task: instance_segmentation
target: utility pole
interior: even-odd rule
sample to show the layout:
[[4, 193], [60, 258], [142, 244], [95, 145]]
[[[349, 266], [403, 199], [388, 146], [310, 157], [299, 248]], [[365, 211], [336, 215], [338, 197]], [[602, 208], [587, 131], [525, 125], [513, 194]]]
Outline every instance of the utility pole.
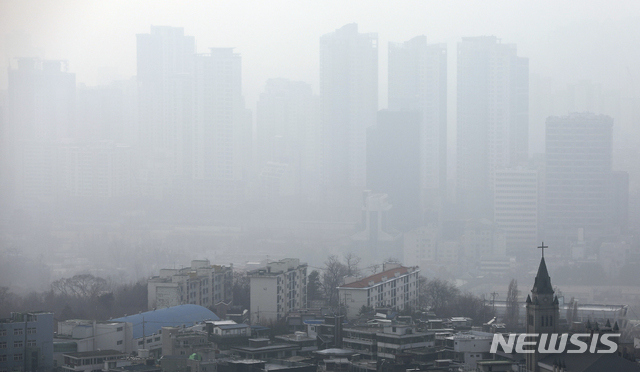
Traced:
[[495, 317], [495, 297], [499, 296], [499, 294], [495, 291], [490, 294], [492, 297], [492, 311], [494, 314]]

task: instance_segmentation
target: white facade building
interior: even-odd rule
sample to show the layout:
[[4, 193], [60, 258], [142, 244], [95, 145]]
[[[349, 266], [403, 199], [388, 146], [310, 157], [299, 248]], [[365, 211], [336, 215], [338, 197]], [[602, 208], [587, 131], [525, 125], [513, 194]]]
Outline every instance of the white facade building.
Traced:
[[208, 307], [213, 306], [221, 302], [228, 303], [233, 301], [232, 288], [233, 266], [211, 265], [209, 260], [192, 260], [190, 267], [179, 269], [161, 269], [159, 276], [153, 277], [148, 280], [148, 310], [158, 309], [185, 304], [194, 304]]
[[128, 322], [96, 321], [92, 320], [79, 320], [75, 319], [58, 323], [57, 337], [72, 340], [77, 344], [77, 352], [87, 352], [99, 350], [113, 350], [122, 353], [130, 353], [135, 349], [133, 345], [133, 325]]
[[306, 308], [307, 263], [300, 263], [300, 259], [288, 258], [280, 261], [268, 263], [265, 267], [248, 272], [250, 284], [251, 324], [257, 324], [280, 320], [284, 318], [286, 314], [296, 309]]
[[391, 307], [398, 310], [402, 310], [409, 306], [415, 307], [417, 304], [419, 267], [404, 267], [396, 263], [384, 263], [382, 272], [371, 276], [359, 279], [351, 277], [345, 279], [345, 284], [339, 287], [339, 299], [342, 305], [346, 305], [347, 311], [347, 317], [352, 318], [357, 315], [362, 306], [377, 307]]

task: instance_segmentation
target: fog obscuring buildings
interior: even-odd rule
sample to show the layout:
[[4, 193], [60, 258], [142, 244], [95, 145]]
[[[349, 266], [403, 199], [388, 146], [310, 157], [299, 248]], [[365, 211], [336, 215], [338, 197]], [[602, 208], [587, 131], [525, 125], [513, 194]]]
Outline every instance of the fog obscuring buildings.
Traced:
[[492, 180], [497, 169], [517, 166], [528, 159], [528, 59], [518, 56], [515, 44], [502, 44], [500, 40], [494, 36], [487, 37], [465, 37], [458, 45], [457, 100], [457, 201], [463, 208], [466, 215], [473, 216], [491, 216], [491, 204]]
[[[322, 131], [323, 135], [323, 152], [322, 183], [326, 200], [329, 208], [338, 208], [348, 212], [344, 207], [353, 206], [357, 208], [359, 196], [366, 184], [366, 129], [375, 124], [378, 107], [378, 36], [374, 33], [358, 33], [358, 24], [348, 24], [333, 32], [323, 35], [320, 39], [320, 86]], [[344, 219], [350, 216], [343, 213], [339, 218]]]
[[547, 118], [546, 139], [546, 210], [545, 239], [551, 244], [566, 248], [571, 241], [578, 241], [578, 229], [583, 229], [585, 239], [595, 239], [612, 233], [614, 215], [612, 194], [613, 118], [602, 115], [573, 113], [567, 116]]
[[389, 82], [388, 109], [394, 111], [414, 111], [420, 114], [420, 152], [419, 156], [420, 166], [418, 173], [420, 180], [420, 207], [428, 222], [436, 222], [446, 196], [447, 170], [447, 51], [446, 44], [427, 44], [427, 36], [421, 35], [403, 43], [389, 43]]

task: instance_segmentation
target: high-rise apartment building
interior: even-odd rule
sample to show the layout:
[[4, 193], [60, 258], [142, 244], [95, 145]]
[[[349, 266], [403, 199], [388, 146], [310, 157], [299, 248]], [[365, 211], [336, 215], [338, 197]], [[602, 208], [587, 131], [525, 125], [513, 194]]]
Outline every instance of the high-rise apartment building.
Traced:
[[148, 171], [149, 188], [145, 192], [160, 196], [170, 184], [172, 178], [190, 174], [190, 163], [191, 157], [189, 150], [191, 146], [193, 113], [192, 97], [193, 91], [193, 63], [196, 50], [194, 37], [184, 35], [184, 28], [162, 26], [151, 26], [150, 34], [137, 34], [137, 71], [141, 153], [146, 157], [142, 160]]
[[251, 118], [245, 107], [241, 89], [241, 56], [230, 48], [210, 48], [210, 52], [196, 55], [194, 61], [194, 82], [193, 103], [194, 121], [191, 148], [194, 188], [192, 188], [194, 205], [202, 204], [207, 207], [220, 208], [233, 207], [244, 200], [246, 176], [250, 162], [252, 133]]
[[268, 80], [257, 104], [256, 120], [257, 134], [257, 146], [256, 169], [259, 176], [259, 199], [272, 200], [282, 196], [291, 197], [303, 197], [308, 200], [319, 198], [320, 137], [318, 96], [313, 95], [310, 84], [280, 78]]
[[578, 241], [578, 230], [583, 228], [585, 240], [590, 240], [604, 235], [613, 224], [612, 215], [612, 155], [613, 151], [612, 138], [613, 119], [609, 116], [584, 113], [575, 113], [561, 117], [548, 117], [546, 125], [546, 217], [544, 223], [544, 241], [550, 245], [567, 248], [571, 241]]
[[503, 44], [494, 36], [485, 37], [466, 37], [458, 44], [457, 71], [457, 201], [465, 211], [466, 216], [491, 217], [491, 192], [492, 180], [496, 170], [515, 166], [527, 160], [528, 150], [528, 58], [518, 57], [515, 44]]
[[246, 274], [250, 280], [250, 300], [252, 324], [265, 324], [283, 319], [291, 311], [307, 307], [306, 289], [307, 277], [307, 263], [300, 263], [300, 259], [288, 258], [280, 261], [268, 263], [265, 267], [250, 271]]
[[55, 198], [57, 187], [57, 180], [55, 172], [55, 148], [62, 139], [70, 138], [74, 135], [76, 83], [74, 74], [66, 71], [66, 62], [42, 60], [32, 58], [20, 58], [16, 69], [9, 69], [7, 118], [5, 132], [6, 144], [9, 148], [5, 150], [13, 161], [13, 183], [8, 191], [20, 203], [33, 203], [50, 202]]
[[437, 215], [437, 211], [446, 194], [447, 164], [447, 53], [446, 44], [427, 44], [427, 39], [423, 34], [403, 43], [389, 43], [389, 61], [388, 90], [389, 110], [398, 111], [416, 111], [420, 113], [420, 183], [421, 195], [420, 200], [422, 208], [428, 216]]
[[359, 33], [357, 24], [348, 24], [320, 38], [320, 89], [322, 118], [323, 150], [322, 184], [325, 190], [325, 197], [331, 206], [352, 207], [347, 210], [355, 212], [359, 206], [359, 196], [365, 187], [366, 179], [366, 128], [375, 124], [378, 107], [378, 38], [376, 33]]

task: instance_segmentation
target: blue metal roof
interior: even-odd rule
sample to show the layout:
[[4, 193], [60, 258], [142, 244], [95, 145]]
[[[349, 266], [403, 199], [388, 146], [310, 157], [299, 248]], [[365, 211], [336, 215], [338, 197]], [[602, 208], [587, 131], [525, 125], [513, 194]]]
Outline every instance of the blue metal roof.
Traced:
[[250, 327], [246, 324], [242, 323], [238, 324], [229, 324], [216, 326], [219, 328], [224, 330], [229, 329], [233, 329], [246, 328]]
[[190, 326], [197, 322], [208, 320], [218, 321], [220, 318], [215, 313], [204, 307], [192, 304], [186, 304], [142, 313], [114, 319], [111, 321], [128, 322], [133, 323], [133, 338], [135, 339], [143, 337], [143, 318], [144, 320], [144, 330], [145, 336], [151, 335], [166, 326], [181, 326], [183, 325]]

